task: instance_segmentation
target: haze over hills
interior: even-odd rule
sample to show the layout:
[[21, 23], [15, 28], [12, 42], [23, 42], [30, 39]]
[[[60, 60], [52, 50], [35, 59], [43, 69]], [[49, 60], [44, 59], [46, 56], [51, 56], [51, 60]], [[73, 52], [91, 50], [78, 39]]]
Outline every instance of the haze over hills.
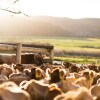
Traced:
[[1, 36], [21, 36], [25, 35], [27, 36], [31, 36], [38, 37], [36, 36], [42, 37], [40, 36], [45, 37], [66, 37], [70, 36], [75, 37], [100, 37], [100, 19], [92, 18], [77, 19], [63, 18], [56, 17], [44, 16], [25, 17], [14, 16], [10, 16], [2, 17], [0, 15], [0, 32]]

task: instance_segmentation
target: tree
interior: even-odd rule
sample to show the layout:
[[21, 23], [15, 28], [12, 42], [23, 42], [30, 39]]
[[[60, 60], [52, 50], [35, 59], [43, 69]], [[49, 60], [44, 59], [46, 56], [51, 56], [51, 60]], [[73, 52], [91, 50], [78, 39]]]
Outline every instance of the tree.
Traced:
[[22, 14], [26, 16], [28, 16], [28, 15], [24, 13], [20, 10], [15, 7], [15, 5], [21, 0], [0, 0], [0, 10], [3, 10], [11, 13], [18, 14]]

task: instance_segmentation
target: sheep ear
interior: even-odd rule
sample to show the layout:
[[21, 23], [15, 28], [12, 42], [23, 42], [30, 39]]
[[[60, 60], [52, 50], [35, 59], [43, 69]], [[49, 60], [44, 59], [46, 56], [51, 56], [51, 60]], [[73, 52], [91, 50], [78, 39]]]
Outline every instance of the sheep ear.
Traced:
[[90, 73], [90, 79], [94, 77], [94, 72], [92, 70]]
[[49, 68], [48, 72], [49, 76], [51, 74], [51, 70]]
[[46, 75], [49, 76], [50, 76], [51, 72], [50, 68], [47, 68], [46, 71]]
[[41, 72], [38, 68], [36, 71], [36, 78], [39, 78], [41, 76]]
[[59, 73], [61, 81], [63, 79], [64, 79], [65, 74], [63, 70], [59, 70], [61, 71]]

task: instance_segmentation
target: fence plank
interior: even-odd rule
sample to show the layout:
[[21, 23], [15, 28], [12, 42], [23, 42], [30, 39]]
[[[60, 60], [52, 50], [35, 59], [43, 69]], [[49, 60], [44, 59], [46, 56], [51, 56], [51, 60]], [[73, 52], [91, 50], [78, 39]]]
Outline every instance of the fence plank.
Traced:
[[33, 43], [35, 44], [31, 44], [19, 43], [0, 43], [0, 53], [16, 53], [16, 63], [21, 64], [21, 53], [34, 53], [38, 52], [45, 53], [43, 54], [49, 53], [49, 57], [51, 60], [52, 61], [53, 61], [54, 51], [54, 46], [49, 44], [40, 44], [42, 43], [37, 44]]

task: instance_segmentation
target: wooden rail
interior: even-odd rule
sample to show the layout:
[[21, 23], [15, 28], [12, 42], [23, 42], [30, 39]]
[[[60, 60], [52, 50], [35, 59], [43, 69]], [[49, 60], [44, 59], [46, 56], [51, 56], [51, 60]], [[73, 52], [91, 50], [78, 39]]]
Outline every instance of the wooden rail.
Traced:
[[0, 53], [16, 53], [16, 63], [19, 64], [21, 63], [21, 53], [26, 53], [24, 52], [30, 53], [39, 52], [43, 52], [44, 50], [44, 53], [49, 53], [49, 57], [52, 62], [53, 60], [54, 50], [54, 46], [49, 44], [32, 44], [18, 43], [0, 43]]

